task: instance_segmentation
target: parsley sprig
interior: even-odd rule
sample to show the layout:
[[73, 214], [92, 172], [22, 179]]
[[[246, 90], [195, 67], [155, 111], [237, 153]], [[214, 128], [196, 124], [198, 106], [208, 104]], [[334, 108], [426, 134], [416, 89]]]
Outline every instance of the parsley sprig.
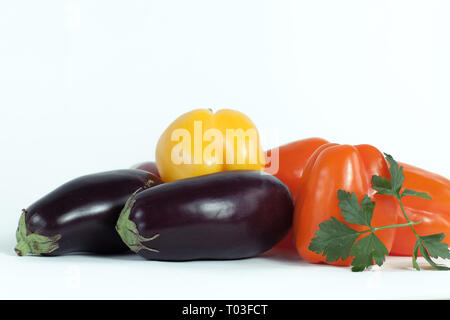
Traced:
[[447, 266], [437, 264], [432, 258], [450, 259], [450, 252], [447, 244], [441, 241], [446, 237], [444, 233], [420, 236], [413, 227], [422, 221], [413, 221], [407, 216], [401, 199], [406, 196], [413, 196], [430, 200], [431, 198], [427, 193], [406, 189], [402, 190], [404, 180], [403, 167], [399, 166], [391, 155], [385, 154], [386, 159], [389, 163], [390, 179], [376, 175], [372, 176], [372, 188], [379, 194], [394, 196], [398, 201], [403, 214], [407, 222], [402, 224], [398, 224], [375, 227], [371, 226], [375, 203], [365, 194], [360, 202], [355, 193], [351, 193], [344, 190], [338, 190], [337, 195], [341, 212], [345, 222], [366, 227], [361, 231], [355, 230], [334, 217], [319, 224], [319, 230], [314, 233], [316, 237], [312, 239], [309, 245], [309, 250], [325, 256], [326, 262], [333, 262], [340, 259], [344, 260], [352, 256], [352, 271], [359, 272], [375, 264], [381, 266], [389, 253], [386, 247], [375, 233], [379, 230], [393, 228], [410, 227], [417, 238], [412, 255], [412, 263], [415, 270], [420, 270], [417, 260], [419, 252], [432, 267], [437, 270], [450, 270]]

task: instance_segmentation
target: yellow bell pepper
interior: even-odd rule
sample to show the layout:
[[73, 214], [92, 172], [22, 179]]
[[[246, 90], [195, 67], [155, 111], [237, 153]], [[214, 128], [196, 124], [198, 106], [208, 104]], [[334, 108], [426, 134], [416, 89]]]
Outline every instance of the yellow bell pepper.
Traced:
[[171, 123], [161, 136], [158, 142], [156, 150], [156, 163], [158, 171], [163, 181], [166, 182], [223, 171], [240, 170], [263, 170], [265, 163], [265, 157], [259, 142], [259, 133], [250, 119], [240, 112], [228, 109], [219, 110], [215, 114], [209, 109], [197, 109], [184, 114]]

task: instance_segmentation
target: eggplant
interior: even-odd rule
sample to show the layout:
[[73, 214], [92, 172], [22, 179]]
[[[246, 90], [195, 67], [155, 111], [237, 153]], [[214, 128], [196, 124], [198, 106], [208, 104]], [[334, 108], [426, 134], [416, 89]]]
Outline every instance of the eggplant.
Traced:
[[160, 177], [156, 164], [156, 162], [152, 161], [148, 161], [146, 162], [138, 163], [131, 167], [133, 169], [138, 169], [146, 171], [151, 173], [159, 177]]
[[294, 206], [291, 195], [287, 187], [277, 177], [258, 171], [241, 170], [216, 173], [165, 183], [132, 195], [122, 211], [117, 223], [116, 229], [130, 249], [148, 260], [179, 261], [213, 259], [227, 260], [252, 257], [271, 249], [287, 234], [292, 224]]
[[30, 254], [52, 256], [75, 252], [87, 252], [105, 254], [118, 253], [129, 251], [115, 230], [117, 220], [128, 198], [138, 190], [142, 190], [161, 183], [160, 179], [152, 174], [142, 170], [126, 169], [98, 173], [83, 176], [68, 182], [64, 184], [23, 210], [16, 233], [17, 243], [15, 250], [19, 256]]

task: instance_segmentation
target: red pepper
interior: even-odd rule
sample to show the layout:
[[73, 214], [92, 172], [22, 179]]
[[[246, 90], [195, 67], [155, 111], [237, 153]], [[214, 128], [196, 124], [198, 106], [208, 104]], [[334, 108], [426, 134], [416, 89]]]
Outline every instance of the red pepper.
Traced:
[[[416, 197], [407, 197], [402, 198], [403, 205], [408, 216], [412, 221], [421, 221], [422, 223], [415, 225], [414, 228], [418, 234], [422, 236], [444, 232], [447, 236], [442, 240], [450, 246], [450, 181], [444, 177], [404, 163], [399, 163], [404, 169], [405, 180], [403, 184], [404, 188], [415, 190], [428, 193], [432, 199], [428, 200]], [[411, 256], [417, 238], [410, 228], [399, 228], [396, 233], [396, 237], [390, 255]], [[399, 215], [399, 223], [407, 222], [402, 213]]]
[[[415, 197], [404, 197], [402, 201], [409, 218], [414, 221], [422, 221], [422, 223], [414, 226], [419, 235], [425, 235], [444, 232], [447, 236], [442, 241], [450, 245], [450, 180], [444, 177], [410, 165], [403, 163], [399, 163], [404, 169], [405, 180], [403, 186], [406, 188], [428, 193], [432, 197], [432, 201]], [[279, 147], [279, 170], [275, 175], [287, 185], [291, 192], [296, 203], [301, 179], [305, 169], [307, 161], [318, 148], [329, 142], [320, 138], [310, 138], [293, 142]], [[410, 227], [397, 228], [390, 255], [411, 256], [416, 239]], [[291, 231], [286, 238], [277, 245], [279, 247], [295, 249]], [[407, 222], [401, 211], [396, 208], [395, 211], [398, 215], [398, 223]], [[267, 151], [267, 157], [269, 159], [274, 150]]]
[[[326, 140], [321, 138], [310, 138], [296, 141], [278, 147], [278, 155], [279, 169], [274, 175], [286, 184], [294, 198], [296, 197], [299, 183], [301, 177], [307, 161], [317, 148], [325, 144], [330, 143]], [[272, 165], [272, 161], [278, 161], [270, 158], [277, 153], [273, 149], [266, 152], [266, 159], [271, 159], [271, 161], [265, 165], [268, 170]]]
[[[399, 208], [394, 197], [386, 195], [375, 194], [371, 181], [374, 175], [390, 178], [388, 165], [382, 153], [374, 147], [369, 145], [361, 145], [353, 146], [328, 143], [319, 147], [308, 160], [299, 184], [295, 207], [293, 227], [295, 244], [298, 252], [303, 259], [312, 262], [326, 262], [325, 257], [310, 250], [309, 246], [311, 241], [315, 236], [315, 232], [319, 230], [319, 224], [333, 217], [345, 223], [338, 202], [337, 194], [338, 190], [344, 190], [355, 194], [360, 201], [366, 193], [376, 204], [371, 225], [375, 227], [396, 224], [398, 216], [396, 212]], [[374, 232], [384, 244], [389, 252], [394, 241], [396, 229], [385, 229]], [[339, 260], [331, 263], [337, 265], [350, 265], [353, 258], [349, 257], [343, 261]], [[364, 226], [348, 225], [357, 230], [363, 230]]]
[[[287, 185], [295, 202], [300, 179], [307, 162], [310, 157], [318, 147], [329, 142], [327, 140], [320, 138], [309, 138], [296, 141], [280, 146], [277, 151], [273, 149], [266, 152], [266, 159], [270, 160], [270, 162], [266, 163], [266, 168], [270, 173], [270, 168], [273, 164], [272, 161], [279, 161], [278, 171], [273, 174]], [[285, 236], [285, 238], [276, 247], [291, 249], [294, 250], [295, 248], [293, 240], [292, 230]], [[270, 159], [277, 154], [278, 154], [278, 159]]]

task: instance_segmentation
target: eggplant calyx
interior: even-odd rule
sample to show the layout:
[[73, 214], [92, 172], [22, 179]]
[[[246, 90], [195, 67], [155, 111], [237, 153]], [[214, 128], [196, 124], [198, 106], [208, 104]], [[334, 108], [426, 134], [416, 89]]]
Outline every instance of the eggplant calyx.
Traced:
[[36, 232], [32, 233], [28, 230], [25, 222], [26, 210], [22, 210], [22, 214], [19, 221], [19, 225], [16, 234], [17, 244], [15, 248], [16, 255], [22, 256], [30, 253], [33, 254], [48, 254], [54, 251], [59, 248], [58, 242], [61, 238], [61, 235], [59, 234], [50, 237], [41, 235]]
[[124, 242], [133, 252], [137, 252], [141, 250], [146, 250], [158, 253], [159, 250], [145, 246], [143, 242], [151, 241], [159, 237], [159, 233], [149, 238], [143, 237], [139, 232], [135, 223], [128, 218], [135, 202], [135, 193], [127, 201], [119, 217], [118, 221], [116, 225], [116, 229], [120, 236]]
[[162, 182], [158, 177], [151, 173], [149, 173], [148, 176], [148, 178], [144, 186], [135, 191], [134, 195], [144, 189], [144, 190], [153, 186], [161, 183]]

